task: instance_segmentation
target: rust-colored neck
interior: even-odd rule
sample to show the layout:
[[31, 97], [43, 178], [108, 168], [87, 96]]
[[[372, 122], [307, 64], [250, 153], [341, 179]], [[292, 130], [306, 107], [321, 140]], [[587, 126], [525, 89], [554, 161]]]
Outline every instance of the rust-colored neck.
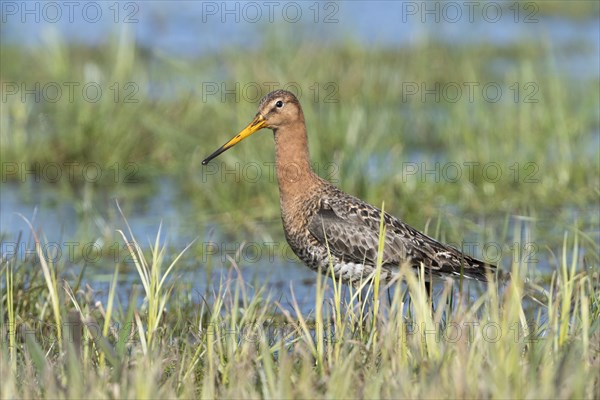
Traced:
[[274, 133], [275, 140], [276, 160], [276, 169], [279, 185], [281, 202], [283, 207], [292, 202], [304, 199], [320, 181], [318, 177], [313, 172], [310, 165], [307, 134], [303, 116], [301, 116], [294, 122], [278, 128]]

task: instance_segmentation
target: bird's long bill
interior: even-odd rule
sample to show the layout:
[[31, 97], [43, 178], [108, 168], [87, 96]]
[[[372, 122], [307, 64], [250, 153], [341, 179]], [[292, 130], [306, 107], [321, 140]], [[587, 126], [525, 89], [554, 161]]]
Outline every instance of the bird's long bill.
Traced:
[[242, 131], [202, 161], [202, 165], [205, 165], [213, 159], [219, 155], [243, 140], [247, 137], [258, 131], [266, 126], [266, 120], [259, 112], [249, 125], [245, 127]]

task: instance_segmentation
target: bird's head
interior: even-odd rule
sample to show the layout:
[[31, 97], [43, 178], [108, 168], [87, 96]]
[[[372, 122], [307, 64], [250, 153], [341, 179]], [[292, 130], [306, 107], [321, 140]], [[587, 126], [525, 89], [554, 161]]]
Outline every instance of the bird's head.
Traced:
[[304, 121], [303, 113], [298, 100], [294, 94], [285, 90], [276, 90], [268, 94], [260, 101], [257, 114], [254, 118], [243, 130], [222, 146], [205, 159], [201, 164], [205, 165], [211, 160], [243, 140], [254, 133], [264, 128], [268, 128], [273, 130], [277, 134], [278, 129], [282, 127]]

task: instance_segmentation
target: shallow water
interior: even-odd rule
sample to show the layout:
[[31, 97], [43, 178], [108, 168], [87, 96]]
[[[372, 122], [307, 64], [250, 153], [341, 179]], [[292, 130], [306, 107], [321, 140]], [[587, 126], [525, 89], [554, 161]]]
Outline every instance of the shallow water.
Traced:
[[[549, 46], [561, 50], [572, 48], [587, 49], [553, 61], [560, 70], [572, 77], [590, 78], [600, 76], [600, 18], [596, 15], [580, 20], [541, 15], [534, 2], [516, 3], [470, 2], [478, 8], [471, 10], [462, 2], [376, 2], [358, 1], [336, 2], [278, 2], [271, 15], [267, 3], [181, 2], [150, 1], [134, 3], [90, 2], [100, 10], [100, 18], [93, 23], [77, 8], [72, 20], [64, 8], [60, 18], [54, 20], [53, 10], [42, 2], [30, 2], [31, 12], [24, 12], [24, 2], [3, 2], [3, 22], [0, 26], [3, 42], [43, 48], [56, 34], [69, 44], [97, 45], [113, 34], [135, 36], [136, 44], [158, 58], [183, 59], [214, 54], [227, 47], [257, 48], [263, 44], [269, 31], [294, 37], [292, 28], [302, 26], [305, 40], [318, 40], [323, 45], [344, 42], [350, 38], [363, 47], [405, 48], [432, 39], [454, 44], [488, 43], [500, 47], [517, 43], [524, 38], [540, 40], [540, 46]], [[303, 266], [292, 254], [284, 240], [280, 220], [261, 221], [255, 233], [241, 232], [238, 227], [225, 227], [210, 221], [204, 223], [191, 216], [204, 212], [195, 208], [173, 180], [163, 179], [154, 184], [155, 191], [148, 195], [132, 195], [118, 191], [102, 193], [84, 188], [70, 192], [45, 184], [20, 185], [3, 182], [0, 192], [0, 233], [3, 257], [16, 251], [23, 258], [31, 249], [31, 232], [24, 216], [44, 238], [48, 252], [66, 260], [71, 269], [62, 272], [76, 277], [85, 264], [84, 282], [105, 296], [115, 263], [128, 259], [123, 240], [116, 229], [128, 230], [115, 204], [117, 198], [137, 240], [143, 245], [153, 242], [162, 223], [161, 239], [174, 254], [196, 239], [189, 256], [178, 266], [174, 279], [189, 286], [191, 292], [201, 296], [218, 286], [219, 280], [235, 275], [232, 263], [237, 264], [246, 282], [267, 283], [275, 296], [287, 307], [291, 304], [291, 285], [298, 301], [312, 302], [315, 289], [315, 273]], [[551, 211], [538, 222], [536, 232], [545, 231], [554, 253], [559, 255], [563, 229], [554, 227]], [[549, 274], [554, 262], [551, 252], [539, 247], [530, 268]], [[122, 275], [120, 296], [125, 300], [133, 283], [140, 282], [131, 263]], [[517, 239], [519, 251], [514, 250], [519, 260], [531, 254], [532, 248], [525, 247], [530, 239], [525, 234]], [[386, 165], [385, 160], [374, 158], [365, 173], [372, 179]], [[592, 240], [598, 241], [598, 217], [591, 217]], [[599, 136], [596, 131], [587, 150], [597, 152]], [[507, 269], [514, 254], [504, 254], [500, 257], [503, 267]], [[503, 59], [490, 60], [490, 68], [503, 70]], [[509, 232], [523, 221], [514, 215], [509, 222]], [[480, 257], [485, 255], [482, 245], [469, 252]], [[25, 244], [20, 250], [14, 250], [20, 233]], [[464, 239], [476, 242], [481, 239], [472, 233]], [[566, 221], [575, 221], [582, 218], [574, 212]], [[470, 218], [453, 212], [456, 218]], [[62, 8], [67, 4], [51, 2]], [[421, 157], [414, 151], [414, 161]], [[185, 88], [190, 82], [179, 82]]]
[[[258, 222], [254, 232], [226, 231], [224, 227], [214, 223], [199, 225], [191, 215], [202, 213], [194, 209], [189, 198], [179, 193], [173, 181], [162, 179], [157, 193], [141, 202], [124, 198], [119, 203], [138, 243], [146, 248], [153, 244], [160, 226], [161, 231], [160, 242], [168, 247], [163, 269], [189, 244], [193, 243], [185, 256], [178, 264], [171, 277], [171, 282], [188, 293], [190, 300], [198, 302], [220, 288], [223, 282], [235, 280], [240, 272], [249, 293], [265, 284], [272, 297], [278, 299], [283, 308], [292, 311], [295, 298], [303, 312], [310, 312], [314, 306], [317, 274], [304, 266], [293, 254], [283, 237], [280, 219]], [[140, 284], [140, 280], [123, 238], [116, 231], [122, 229], [130, 241], [129, 229], [118, 212], [115, 198], [95, 199], [86, 207], [93, 211], [81, 212], [83, 201], [67, 196], [57, 188], [50, 186], [25, 189], [15, 184], [4, 184], [0, 193], [1, 214], [0, 225], [2, 257], [16, 256], [22, 261], [35, 254], [30, 228], [24, 219], [28, 219], [42, 239], [42, 249], [47, 259], [57, 261], [57, 265], [64, 265], [62, 272], [69, 282], [75, 282], [85, 267], [82, 283], [93, 289], [99, 301], [106, 297], [116, 262], [120, 264], [119, 297], [125, 305], [134, 284]], [[533, 223], [530, 218], [511, 216], [508, 230], [521, 233], [506, 243], [483, 243], [476, 233], [467, 233], [462, 244], [450, 243], [470, 254], [500, 264], [503, 269], [508, 270], [513, 260], [521, 263], [528, 276], [549, 275], [554, 269], [555, 261], [547, 247], [552, 243], [554, 254], [559, 254], [564, 231], [555, 227], [557, 221], [550, 218]], [[573, 222], [580, 218], [576, 210], [563, 217]], [[584, 231], [597, 228], [599, 221], [589, 220], [589, 227], [581, 227]], [[504, 216], [497, 221], [484, 221], [498, 226], [502, 225]], [[537, 235], [541, 232], [547, 233], [542, 241]], [[20, 234], [22, 239], [19, 248], [16, 242]]]

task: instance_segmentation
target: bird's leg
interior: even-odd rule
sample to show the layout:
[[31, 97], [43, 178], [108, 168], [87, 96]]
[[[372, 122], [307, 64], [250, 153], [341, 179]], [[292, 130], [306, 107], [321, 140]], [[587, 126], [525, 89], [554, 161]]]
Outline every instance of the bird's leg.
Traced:
[[424, 282], [425, 289], [427, 297], [427, 300], [430, 304], [432, 312], [432, 316], [435, 312], [435, 309], [433, 301], [433, 295], [432, 291], [433, 289], [433, 285], [431, 280]]
[[432, 311], [432, 316], [435, 312], [435, 311], [433, 300], [433, 280], [432, 271], [430, 268], [428, 272], [429, 274], [429, 280], [425, 282], [425, 287], [428, 298]]
[[425, 281], [424, 283], [425, 289], [428, 299], [431, 299], [432, 297], [432, 286], [430, 281]]

